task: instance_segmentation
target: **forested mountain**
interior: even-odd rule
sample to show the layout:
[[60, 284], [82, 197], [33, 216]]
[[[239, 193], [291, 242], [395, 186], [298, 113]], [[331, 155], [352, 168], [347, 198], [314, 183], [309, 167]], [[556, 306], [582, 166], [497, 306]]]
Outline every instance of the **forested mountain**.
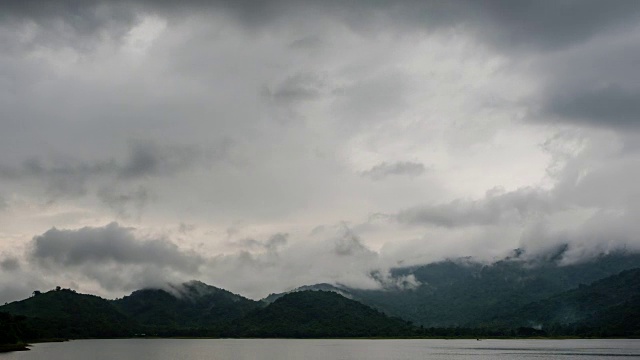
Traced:
[[388, 317], [382, 313], [358, 302], [346, 298], [333, 292], [308, 290], [286, 294], [264, 308], [256, 311], [239, 321], [234, 322], [223, 334], [224, 336], [239, 337], [276, 337], [299, 338], [345, 337], [407, 336], [416, 334], [416, 329], [400, 319]]
[[283, 296], [289, 293], [295, 292], [306, 291], [327, 291], [337, 293], [347, 298], [351, 299], [353, 295], [351, 293], [349, 289], [338, 286], [333, 285], [326, 283], [321, 283], [319, 284], [311, 285], [307, 285], [299, 287], [290, 292], [280, 293], [274, 293], [270, 294], [260, 301], [268, 303], [272, 303]]
[[395, 269], [384, 284], [395, 284], [378, 290], [362, 290], [327, 284], [309, 285], [286, 294], [272, 294], [260, 303], [198, 281], [175, 285], [168, 285], [161, 289], [141, 289], [121, 299], [109, 300], [60, 288], [43, 293], [35, 292], [31, 298], [0, 306], [0, 312], [12, 314], [0, 319], [0, 335], [7, 341], [28, 338], [62, 338], [123, 337], [143, 334], [165, 336], [290, 337], [451, 336], [530, 336], [537, 335], [616, 336], [640, 336], [640, 255], [624, 253], [602, 255], [588, 262], [563, 265], [556, 256], [524, 260], [517, 251], [513, 256], [489, 265], [465, 259], [449, 260], [413, 268]]
[[[339, 337], [402, 336], [412, 334], [413, 327], [399, 319], [393, 319], [374, 309], [334, 293], [309, 291], [286, 295], [269, 305], [251, 300], [199, 282], [190, 282], [165, 290], [139, 290], [120, 300], [107, 300], [91, 295], [79, 294], [65, 288], [37, 294], [27, 299], [5, 305], [0, 308], [12, 322], [0, 322], [0, 335], [5, 334], [4, 342], [49, 338], [94, 338], [146, 336], [281, 337]], [[18, 337], [14, 323], [15, 315], [25, 316], [25, 323], [29, 331]]]
[[601, 336], [628, 336], [633, 335], [640, 336], [640, 269], [631, 269], [595, 282], [589, 285], [582, 285], [575, 289], [555, 295], [547, 299], [532, 303], [496, 319], [496, 323], [508, 326], [534, 326], [545, 329], [550, 333], [571, 333]]
[[198, 281], [193, 281], [182, 284], [176, 285], [168, 285], [166, 289], [145, 289], [136, 291], [123, 298], [112, 302], [118, 309], [144, 328], [146, 332], [153, 331], [167, 331], [179, 329], [212, 328], [224, 323], [240, 318], [262, 305], [260, 303]]
[[0, 307], [0, 311], [12, 314], [25, 316], [27, 325], [32, 331], [31, 338], [78, 338], [131, 336], [138, 330], [135, 322], [116, 308], [112, 302], [93, 295], [80, 294], [68, 289], [58, 289], [42, 293], [36, 293], [30, 298], [5, 305]]
[[[388, 286], [378, 290], [363, 290], [336, 285], [334, 291], [373, 307], [393, 316], [399, 317], [427, 327], [448, 327], [457, 326], [474, 327], [483, 325], [498, 316], [510, 313], [523, 306], [607, 277], [628, 269], [640, 267], [640, 255], [623, 252], [601, 255], [589, 261], [567, 265], [561, 263], [564, 248], [557, 251], [538, 258], [524, 259], [521, 251], [515, 251], [512, 256], [491, 264], [478, 263], [468, 258], [443, 261], [417, 267], [396, 269], [392, 271], [393, 286]], [[396, 286], [408, 277], [412, 279], [410, 286]], [[279, 294], [273, 294], [264, 300], [277, 298]], [[321, 288], [329, 290], [326, 284], [320, 284]], [[308, 286], [301, 289], [314, 289], [314, 286]]]

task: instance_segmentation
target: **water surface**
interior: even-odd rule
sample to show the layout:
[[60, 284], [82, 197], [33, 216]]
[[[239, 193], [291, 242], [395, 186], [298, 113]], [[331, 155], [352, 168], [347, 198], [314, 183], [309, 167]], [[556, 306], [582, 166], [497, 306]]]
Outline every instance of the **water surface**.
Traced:
[[61, 343], [46, 343], [34, 345], [31, 351], [0, 354], [0, 360], [54, 360], [58, 359], [73, 360], [172, 360], [176, 359], [191, 360], [209, 359], [216, 360], [290, 360], [294, 359], [307, 360], [403, 360], [426, 359], [444, 360], [465, 359], [561, 359], [569, 360], [586, 359], [640, 359], [640, 340], [430, 340], [306, 340], [272, 339], [118, 339], [116, 340], [80, 340]]

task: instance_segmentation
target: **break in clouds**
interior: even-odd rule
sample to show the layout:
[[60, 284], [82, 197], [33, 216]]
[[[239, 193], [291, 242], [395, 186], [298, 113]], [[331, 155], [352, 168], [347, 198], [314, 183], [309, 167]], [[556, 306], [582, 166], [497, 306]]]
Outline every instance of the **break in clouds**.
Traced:
[[144, 286], [196, 279], [254, 298], [306, 284], [325, 282], [367, 288], [418, 286], [413, 279], [392, 278], [389, 269], [472, 255], [479, 261], [493, 261], [520, 247], [531, 257], [566, 246], [563, 263], [582, 261], [603, 252], [639, 249], [640, 117], [640, 72], [640, 4], [635, 1], [347, 1], [71, 1], [27, 1], [3, 2], [0, 9], [0, 301], [11, 301], [57, 285], [114, 297]]

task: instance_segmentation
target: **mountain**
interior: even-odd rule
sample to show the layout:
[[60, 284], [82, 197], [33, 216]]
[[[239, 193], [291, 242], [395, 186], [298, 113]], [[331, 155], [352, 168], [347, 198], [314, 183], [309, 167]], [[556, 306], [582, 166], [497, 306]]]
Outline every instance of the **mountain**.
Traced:
[[28, 338], [74, 338], [111, 337], [132, 336], [137, 330], [136, 323], [116, 308], [112, 302], [93, 295], [79, 294], [72, 290], [56, 288], [58, 289], [42, 293], [37, 292], [30, 298], [1, 306], [0, 311], [14, 315], [26, 316], [26, 325], [33, 331]]
[[[129, 337], [138, 334], [170, 336], [281, 337], [326, 337], [397, 336], [414, 334], [414, 328], [402, 320], [390, 318], [378, 311], [334, 293], [321, 291], [303, 291], [285, 295], [268, 305], [198, 282], [194, 281], [169, 287], [165, 290], [153, 289], [139, 290], [124, 298], [116, 300], [107, 300], [91, 295], [80, 294], [68, 289], [59, 289], [37, 294], [27, 299], [1, 306], [0, 313], [6, 315], [6, 319], [0, 316], [0, 336], [4, 336], [7, 343], [20, 339]], [[15, 325], [18, 320], [24, 321], [32, 331], [26, 335], [18, 338]]]
[[348, 337], [404, 336], [416, 335], [416, 329], [402, 320], [395, 318], [391, 318], [376, 310], [334, 292], [315, 290], [293, 292], [282, 296], [266, 307], [258, 310], [240, 320], [235, 322], [224, 332], [222, 336], [237, 337], [257, 337], [268, 338], [272, 337], [301, 338]]
[[149, 331], [174, 331], [180, 329], [213, 328], [219, 325], [242, 317], [260, 306], [260, 303], [198, 281], [192, 281], [177, 285], [168, 285], [166, 289], [145, 289], [136, 291], [124, 298], [112, 301], [116, 308]]
[[340, 292], [345, 293], [351, 298], [389, 314], [428, 327], [482, 326], [497, 316], [507, 314], [527, 304], [545, 299], [556, 294], [576, 288], [581, 284], [588, 284], [627, 269], [640, 267], [640, 255], [623, 252], [601, 255], [589, 261], [567, 265], [562, 265], [562, 251], [540, 258], [523, 260], [521, 252], [491, 264], [478, 263], [470, 259], [447, 260], [417, 267], [393, 269], [391, 273], [394, 284], [400, 283], [405, 279], [410, 279], [417, 285], [405, 287], [391, 286], [376, 290], [364, 290], [339, 286]]
[[[385, 285], [379, 290], [354, 289], [341, 285], [319, 284], [302, 287], [288, 293], [270, 295], [262, 301], [254, 301], [221, 289], [196, 281], [166, 286], [162, 289], [142, 289], [118, 300], [107, 300], [91, 295], [79, 294], [72, 290], [59, 288], [45, 293], [35, 292], [31, 298], [1, 306], [0, 312], [27, 317], [20, 325], [30, 333], [31, 338], [76, 338], [130, 336], [137, 334], [150, 334], [162, 336], [257, 336], [280, 337], [397, 336], [416, 333], [407, 321], [421, 326], [420, 334], [427, 336], [472, 336], [476, 334], [492, 336], [572, 335], [587, 336], [638, 336], [640, 288], [640, 267], [640, 255], [623, 252], [604, 254], [583, 263], [563, 264], [564, 248], [546, 256], [535, 258], [526, 257], [518, 250], [511, 256], [491, 264], [478, 263], [469, 258], [443, 261], [422, 266], [393, 269], [390, 276], [371, 275]], [[4, 332], [9, 339], [12, 330], [6, 325]]]
[[611, 336], [640, 336], [640, 268], [621, 272], [616, 275], [605, 278], [588, 285], [582, 285], [575, 289], [557, 294], [548, 298], [525, 306], [512, 313], [500, 318], [498, 322], [508, 326], [533, 325], [546, 330], [552, 334], [559, 333], [578, 335]]
[[320, 284], [300, 286], [288, 292], [282, 293], [271, 293], [266, 297], [261, 300], [262, 302], [271, 303], [285, 295], [289, 293], [295, 292], [306, 291], [327, 291], [337, 293], [347, 298], [352, 299], [352, 295], [348, 289], [344, 289], [338, 286], [326, 283], [320, 283]]

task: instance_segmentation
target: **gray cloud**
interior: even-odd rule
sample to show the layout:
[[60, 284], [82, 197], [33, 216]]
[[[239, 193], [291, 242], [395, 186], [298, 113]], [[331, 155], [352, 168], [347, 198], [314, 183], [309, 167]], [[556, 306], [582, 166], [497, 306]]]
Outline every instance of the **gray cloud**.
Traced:
[[161, 237], [148, 238], [136, 236], [133, 228], [122, 227], [116, 223], [111, 223], [103, 227], [89, 227], [67, 230], [50, 229], [41, 235], [35, 236], [31, 242], [28, 259], [31, 264], [29, 270], [31, 275], [37, 275], [38, 271], [65, 274], [64, 279], [57, 278], [64, 283], [72, 283], [74, 288], [78, 288], [77, 284], [93, 284], [92, 288], [99, 289], [99, 293], [122, 294], [135, 289], [162, 286], [168, 282], [181, 282], [200, 277], [200, 269], [206, 263], [206, 259], [193, 251], [181, 249], [168, 239]]
[[[626, 130], [637, 127], [638, 59], [638, 1], [467, 1], [356, 1], [104, 0], [42, 2], [28, 0], [0, 2], [0, 192], [11, 204], [0, 216], [0, 243], [14, 251], [30, 245], [30, 258], [19, 258], [20, 267], [0, 279], [1, 296], [16, 278], [35, 285], [50, 281], [109, 290], [104, 295], [148, 285], [197, 278], [253, 296], [315, 282], [347, 283], [355, 286], [412, 288], [414, 279], [388, 280], [384, 269], [399, 264], [415, 265], [449, 256], [477, 254], [487, 259], [523, 244], [530, 250], [570, 242], [567, 254], [577, 257], [634, 241], [637, 231], [638, 135]], [[136, 224], [138, 231], [112, 224], [105, 227], [49, 231], [33, 238], [32, 229], [72, 228], [112, 218], [114, 213]], [[137, 236], [144, 230], [177, 234], [175, 241]], [[518, 190], [477, 195], [496, 185]], [[554, 137], [557, 121], [572, 137]], [[333, 224], [342, 220], [351, 227], [327, 225], [308, 232], [316, 224]], [[372, 159], [412, 159], [377, 164]], [[184, 246], [201, 249], [199, 254], [180, 249]], [[401, 181], [430, 172], [419, 181]]]
[[459, 227], [477, 225], [494, 225], [502, 223], [521, 222], [535, 216], [545, 215], [561, 209], [561, 205], [553, 198], [551, 193], [531, 188], [524, 188], [511, 192], [489, 191], [484, 199], [476, 200], [456, 200], [449, 203], [438, 205], [417, 207], [404, 210], [398, 213], [396, 218], [400, 223], [414, 225], [427, 225], [447, 227]]
[[31, 257], [40, 263], [47, 266], [75, 266], [109, 264], [130, 265], [152, 265], [162, 268], [168, 268], [189, 273], [195, 273], [203, 260], [200, 256], [181, 250], [174, 244], [164, 239], [137, 239], [134, 235], [131, 228], [122, 227], [115, 222], [99, 228], [86, 227], [76, 230], [60, 230], [53, 228], [41, 235], [34, 237], [32, 245]]
[[334, 250], [336, 255], [343, 256], [351, 256], [370, 255], [374, 255], [374, 253], [364, 245], [361, 241], [360, 237], [347, 227], [343, 225], [343, 229], [342, 233], [335, 240], [335, 245]]
[[[90, 161], [83, 161], [68, 159], [47, 162], [39, 158], [32, 158], [24, 161], [18, 166], [4, 165], [0, 164], [0, 177], [13, 182], [30, 181], [43, 184], [47, 190], [48, 195], [54, 197], [66, 196], [73, 197], [86, 195], [91, 186], [101, 182], [127, 181], [174, 175], [193, 167], [197, 164], [204, 166], [225, 156], [226, 145], [206, 153], [198, 146], [178, 146], [160, 145], [149, 142], [132, 142], [126, 160], [119, 162], [114, 159]], [[139, 205], [144, 205], [149, 197], [148, 190], [139, 187], [124, 194], [119, 194], [114, 190], [112, 185], [108, 185], [97, 191], [97, 195], [107, 204], [120, 212], [125, 204], [132, 201]]]
[[118, 40], [125, 36], [132, 26], [138, 22], [139, 7], [135, 4], [129, 4], [125, 2], [87, 1], [64, 0], [60, 1], [46, 1], [28, 0], [26, 1], [11, 1], [0, 3], [0, 22], [9, 23], [16, 27], [25, 27], [31, 29], [31, 36], [21, 37], [21, 41], [28, 46], [33, 47], [45, 44], [49, 46], [71, 46], [79, 50], [85, 51], [94, 49], [95, 38], [102, 36]]
[[423, 284], [414, 277], [416, 276], [412, 274], [408, 275], [398, 275], [396, 274], [392, 275], [390, 271], [383, 272], [379, 271], [375, 271], [370, 275], [376, 282], [380, 283], [380, 285], [383, 289], [392, 290], [414, 290]]
[[312, 100], [322, 95], [326, 86], [321, 76], [314, 73], [298, 73], [288, 77], [283, 81], [272, 89], [266, 89], [266, 95], [281, 103], [290, 103], [298, 101]]
[[130, 151], [128, 160], [118, 168], [118, 174], [125, 179], [130, 178], [136, 178], [148, 176], [173, 174], [188, 168], [203, 157], [202, 151], [198, 147], [192, 146], [162, 146], [152, 143], [138, 143], [133, 144]]
[[603, 31], [622, 28], [626, 25], [633, 25], [640, 15], [640, 4], [632, 0], [619, 0], [605, 3], [596, 0], [582, 1], [578, 0], [560, 1], [547, 0], [543, 1], [518, 1], [497, 0], [485, 2], [467, 1], [482, 17], [478, 26], [484, 30], [484, 35], [490, 37], [501, 46], [508, 47], [533, 46], [539, 49], [556, 49], [570, 44], [584, 41]]
[[265, 247], [269, 250], [274, 250], [282, 246], [284, 246], [288, 243], [288, 239], [289, 235], [284, 233], [280, 233], [272, 235], [265, 244]]
[[4, 2], [0, 7], [0, 12], [5, 20], [17, 18], [28, 19], [47, 29], [63, 27], [57, 31], [58, 35], [67, 33], [94, 35], [109, 30], [116, 35], [124, 33], [126, 28], [136, 23], [137, 15], [143, 12], [157, 13], [165, 15], [178, 15], [188, 12], [222, 12], [233, 16], [246, 26], [252, 28], [278, 23], [292, 17], [306, 17], [321, 12], [340, 19], [352, 27], [370, 31], [381, 28], [370, 23], [381, 20], [383, 26], [395, 26], [433, 29], [466, 26], [475, 30], [486, 40], [503, 48], [529, 46], [553, 49], [590, 38], [599, 32], [627, 24], [633, 24], [640, 14], [640, 5], [634, 0], [617, 0], [605, 2], [593, 0], [583, 1], [553, 1], [549, 0], [532, 2], [497, 0], [479, 2], [471, 0], [443, 1], [416, 1], [374, 2], [363, 0], [346, 2], [340, 1], [327, 1], [323, 2], [283, 0], [271, 1], [239, 1], [223, 0], [211, 1], [193, 0], [180, 2], [139, 0], [135, 1], [67, 1], [47, 2], [28, 0], [17, 2]]
[[8, 257], [0, 261], [0, 268], [5, 271], [11, 272], [20, 269], [20, 262], [18, 258], [12, 257]]
[[193, 224], [189, 224], [187, 223], [181, 222], [178, 227], [178, 232], [181, 234], [187, 234], [195, 230], [196, 230], [197, 226]]
[[362, 173], [363, 176], [368, 177], [375, 181], [384, 179], [389, 176], [405, 176], [414, 177], [423, 174], [426, 170], [425, 166], [422, 163], [405, 161], [401, 162], [389, 163], [383, 162]]
[[317, 48], [321, 46], [322, 46], [323, 42], [319, 37], [315, 36], [307, 36], [295, 40], [289, 44], [289, 48], [290, 47], [294, 49], [310, 49]]
[[0, 165], [0, 177], [12, 181], [23, 181], [28, 180], [42, 182], [45, 184], [48, 193], [52, 196], [80, 196], [87, 193], [86, 182], [89, 178], [107, 173], [115, 169], [115, 164], [109, 161], [90, 164], [81, 162], [75, 163], [64, 162], [53, 165], [47, 165], [40, 159], [33, 158], [24, 161], [19, 167], [15, 167], [4, 165]]
[[127, 218], [134, 216], [139, 217], [142, 212], [152, 197], [150, 191], [143, 186], [139, 186], [137, 189], [125, 192], [124, 193], [112, 187], [104, 187], [98, 190], [97, 195], [99, 199], [111, 209], [115, 211], [120, 217]]
[[244, 248], [265, 250], [270, 252], [274, 252], [288, 243], [289, 234], [283, 233], [276, 233], [264, 241], [257, 240], [252, 238], [244, 238], [234, 242], [234, 244], [238, 245]]
[[627, 90], [617, 86], [608, 86], [604, 87], [585, 91], [578, 91], [551, 99], [547, 105], [547, 111], [565, 118], [569, 121], [590, 125], [619, 128], [626, 129], [636, 127], [640, 125], [640, 90], [636, 89]]

